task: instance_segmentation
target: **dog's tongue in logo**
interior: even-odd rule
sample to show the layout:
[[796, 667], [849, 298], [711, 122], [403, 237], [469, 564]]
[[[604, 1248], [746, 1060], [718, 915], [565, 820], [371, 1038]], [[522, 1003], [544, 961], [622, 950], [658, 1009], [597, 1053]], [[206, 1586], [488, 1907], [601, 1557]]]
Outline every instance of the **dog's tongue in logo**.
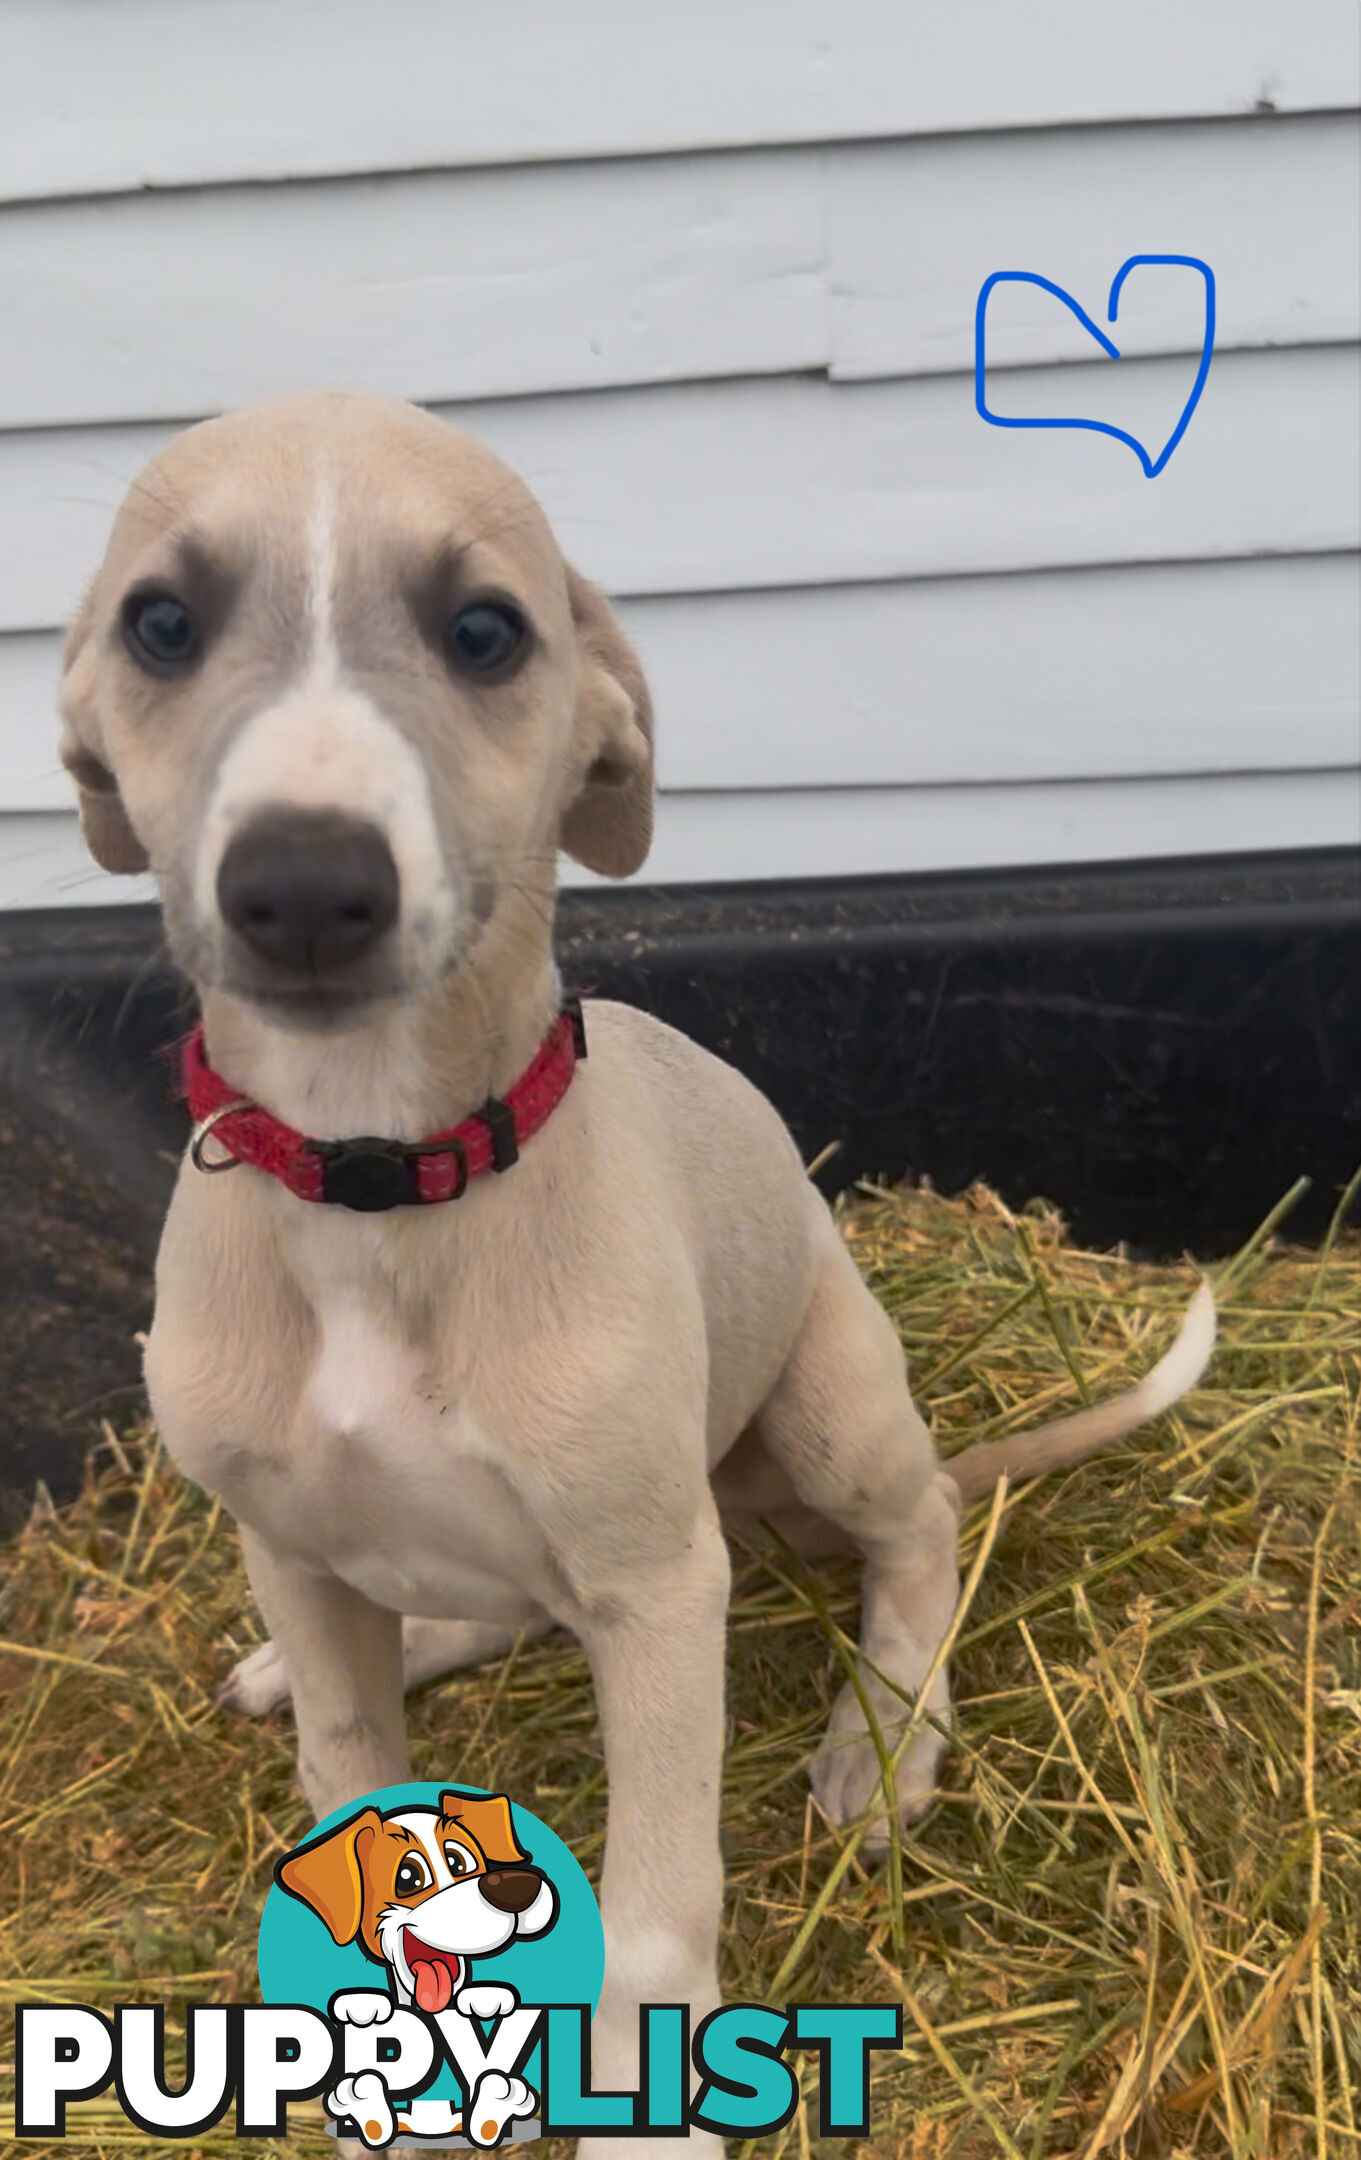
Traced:
[[409, 1928], [404, 1940], [406, 1958], [412, 1974], [417, 2005], [426, 2014], [438, 2014], [448, 2007], [459, 1980], [461, 1961], [457, 1956], [429, 1947]]

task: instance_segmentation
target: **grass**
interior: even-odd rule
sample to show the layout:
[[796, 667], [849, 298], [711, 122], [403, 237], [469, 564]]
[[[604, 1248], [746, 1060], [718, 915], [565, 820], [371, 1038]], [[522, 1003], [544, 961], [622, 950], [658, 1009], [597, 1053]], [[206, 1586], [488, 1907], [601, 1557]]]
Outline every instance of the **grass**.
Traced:
[[[804, 1770], [841, 1675], [856, 1602], [849, 1571], [805, 1568], [781, 1551], [742, 1553], [734, 1603], [724, 1824], [729, 1873], [724, 1985], [733, 1999], [903, 2000], [903, 2053], [875, 2058], [870, 2140], [843, 2149], [895, 2160], [1028, 2160], [1107, 2153], [1131, 2160], [1314, 2160], [1361, 2151], [1361, 1239], [1338, 1233], [1322, 1256], [1280, 1245], [1272, 1225], [1215, 1272], [1222, 1340], [1205, 1382], [1173, 1412], [1082, 1470], [1003, 1494], [966, 1520], [962, 1556], [972, 1578], [953, 1654], [958, 1722], [942, 1792], [887, 1866], [873, 1872], [812, 1810]], [[102, 1431], [82, 1500], [59, 1513], [41, 1505], [10, 1551], [0, 1631], [0, 1995], [24, 2000], [232, 2001], [253, 1996], [256, 1922], [274, 1858], [309, 1827], [294, 1781], [288, 1720], [244, 1723], [214, 1709], [214, 1688], [257, 1633], [230, 1526], [138, 1427]], [[1018, 1218], [980, 1188], [955, 1202], [924, 1192], [864, 1193], [842, 1211], [850, 1248], [901, 1331], [920, 1399], [946, 1450], [1128, 1384], [1165, 1346], [1194, 1274], [1071, 1249], [1056, 1214], [1039, 1204]], [[504, 1788], [546, 1817], [595, 1871], [606, 1792], [588, 1673], [576, 1647], [552, 1638], [495, 1667], [430, 1685], [409, 1703], [415, 1774]], [[107, 2099], [73, 2106], [57, 2154], [157, 2153]], [[760, 2151], [799, 2160], [818, 2147], [814, 2058], [803, 2059], [805, 2109]], [[292, 2150], [331, 2154], [316, 2102], [294, 2114]], [[194, 2149], [240, 2151], [225, 2125]]]

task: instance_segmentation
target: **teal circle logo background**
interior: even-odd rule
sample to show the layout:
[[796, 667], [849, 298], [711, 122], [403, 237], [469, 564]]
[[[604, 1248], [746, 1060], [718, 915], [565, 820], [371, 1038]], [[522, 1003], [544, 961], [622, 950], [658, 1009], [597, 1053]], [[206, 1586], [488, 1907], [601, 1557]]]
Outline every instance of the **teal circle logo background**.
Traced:
[[[471, 1959], [468, 1982], [494, 1982], [513, 1987], [524, 2004], [587, 2003], [594, 2015], [604, 1978], [604, 1938], [596, 1897], [577, 1859], [550, 1827], [512, 1799], [512, 1819], [518, 1843], [554, 1884], [560, 1906], [553, 1926], [540, 1938], [510, 1943], [501, 1953]], [[367, 1957], [358, 1944], [337, 1945], [319, 1917], [276, 1883], [271, 1885], [263, 1911], [257, 1947], [261, 1997], [266, 2003], [307, 2005], [325, 2014], [335, 1992], [354, 1988], [389, 1992], [388, 1969]], [[415, 1805], [438, 1808], [441, 1794], [451, 1790], [483, 1798], [486, 1790], [447, 1780], [398, 1784], [360, 1797], [323, 1818], [299, 1843], [304, 1844], [342, 1824], [367, 1805], [384, 1814]], [[458, 2099], [460, 2088], [447, 2063], [426, 2089], [427, 2096]], [[537, 2044], [522, 2074], [537, 2088], [540, 2051]]]

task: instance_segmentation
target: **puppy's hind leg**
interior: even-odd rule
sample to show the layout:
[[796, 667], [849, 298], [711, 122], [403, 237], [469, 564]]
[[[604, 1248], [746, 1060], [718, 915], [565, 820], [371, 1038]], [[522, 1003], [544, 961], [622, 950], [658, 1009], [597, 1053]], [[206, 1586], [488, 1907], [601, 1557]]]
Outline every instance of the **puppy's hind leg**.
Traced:
[[[456, 1619], [405, 1618], [402, 1623], [403, 1685], [407, 1691], [444, 1674], [486, 1663], [507, 1653], [517, 1639], [536, 1639], [553, 1625], [547, 1615], [539, 1615], [517, 1631], [501, 1625]], [[270, 1639], [237, 1664], [217, 1694], [218, 1705], [241, 1714], [259, 1716], [282, 1706], [292, 1698], [288, 1676], [278, 1644]]]
[[[761, 1439], [785, 1469], [801, 1499], [848, 1534], [864, 1555], [859, 1682], [890, 1756], [903, 1738], [907, 1702], [915, 1700], [950, 1621], [958, 1594], [956, 1550], [957, 1495], [937, 1468], [933, 1441], [909, 1394], [902, 1352], [892, 1324], [864, 1283], [829, 1218], [825, 1255], [814, 1293], [786, 1366], [756, 1420]], [[848, 1680], [836, 1701], [825, 1740], [810, 1769], [815, 1797], [834, 1822], [850, 1823], [882, 1796], [882, 1764], [857, 1690]], [[895, 1807], [900, 1820], [910, 1821], [929, 1801], [945, 1742], [932, 1725], [923, 1723], [904, 1748], [895, 1770]], [[948, 1676], [942, 1667], [928, 1690], [925, 1706], [938, 1721], [948, 1716]], [[882, 1852], [888, 1841], [886, 1813], [866, 1833], [865, 1850]]]

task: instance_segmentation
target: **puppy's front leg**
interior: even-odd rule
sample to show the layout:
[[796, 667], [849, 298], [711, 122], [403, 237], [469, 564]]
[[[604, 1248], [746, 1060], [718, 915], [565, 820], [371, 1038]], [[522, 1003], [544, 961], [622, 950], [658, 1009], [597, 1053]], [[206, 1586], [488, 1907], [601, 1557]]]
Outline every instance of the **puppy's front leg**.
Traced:
[[311, 1571], [242, 1526], [243, 1549], [253, 1593], [287, 1668], [297, 1725], [299, 1779], [318, 1818], [367, 1793], [409, 1777], [404, 1724], [401, 1616], [375, 1605], [337, 1577]]
[[[727, 1549], [715, 1518], [697, 1523], [688, 1550], [640, 1580], [631, 1595], [611, 1598], [605, 1612], [575, 1622], [592, 1663], [605, 1746], [609, 1793], [601, 1898], [606, 1950], [604, 1989], [592, 2032], [592, 2079], [596, 2090], [636, 2088], [640, 2003], [690, 2003], [692, 2032], [719, 2000], [716, 1956], [723, 1886], [718, 1834], [724, 1728], [725, 1636], [730, 1577]], [[578, 2160], [636, 2160], [682, 2151], [699, 2160], [722, 2151], [720, 2140], [698, 2130], [689, 2137], [585, 2138]]]

